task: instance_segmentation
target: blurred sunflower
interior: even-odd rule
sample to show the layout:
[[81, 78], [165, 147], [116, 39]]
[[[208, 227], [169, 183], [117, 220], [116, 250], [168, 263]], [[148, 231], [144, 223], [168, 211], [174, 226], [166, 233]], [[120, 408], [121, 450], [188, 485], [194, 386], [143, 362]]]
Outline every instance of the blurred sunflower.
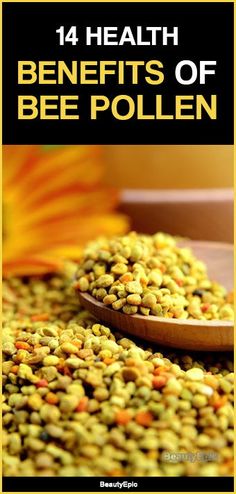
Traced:
[[3, 272], [4, 276], [42, 274], [60, 269], [63, 265], [63, 259], [79, 259], [83, 245], [92, 238], [103, 234], [107, 235], [120, 234], [126, 231], [128, 226], [127, 218], [120, 214], [113, 212], [119, 201], [118, 191], [105, 186], [102, 181], [104, 169], [99, 147], [90, 146], [65, 146], [53, 147], [47, 150], [39, 146], [25, 146], [3, 146]]

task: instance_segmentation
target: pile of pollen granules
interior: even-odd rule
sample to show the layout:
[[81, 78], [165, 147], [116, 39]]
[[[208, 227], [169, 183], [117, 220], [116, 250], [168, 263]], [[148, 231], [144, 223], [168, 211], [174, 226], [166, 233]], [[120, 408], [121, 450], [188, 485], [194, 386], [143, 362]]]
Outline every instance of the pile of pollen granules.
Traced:
[[[8, 476], [205, 476], [233, 475], [233, 441], [234, 437], [233, 388], [233, 364], [230, 354], [190, 354], [152, 347], [147, 343], [135, 341], [102, 325], [79, 306], [77, 295], [71, 287], [71, 273], [43, 278], [11, 278], [3, 284], [3, 475]], [[190, 461], [191, 455], [195, 455], [196, 461]]]

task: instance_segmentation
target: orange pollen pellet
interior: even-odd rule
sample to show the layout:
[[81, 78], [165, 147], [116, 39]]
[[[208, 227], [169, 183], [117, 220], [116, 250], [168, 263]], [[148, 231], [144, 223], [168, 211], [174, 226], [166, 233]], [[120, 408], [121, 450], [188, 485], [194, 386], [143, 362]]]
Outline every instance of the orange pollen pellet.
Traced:
[[152, 381], [154, 389], [161, 389], [164, 385], [165, 387], [165, 385], [167, 381], [167, 377], [163, 376], [159, 375], [161, 376], [154, 376], [153, 381]]
[[38, 314], [31, 316], [31, 321], [33, 322], [44, 321], [48, 321], [49, 317], [49, 314], [47, 313], [40, 313], [42, 314]]
[[80, 289], [80, 282], [78, 281], [73, 283], [73, 287], [75, 290]]
[[107, 473], [109, 474], [107, 475], [117, 477], [124, 476], [125, 476], [125, 475], [124, 471], [118, 468], [115, 468]]
[[68, 375], [70, 378], [72, 374], [71, 375], [71, 370], [68, 368], [70, 367], [64, 366], [63, 371], [64, 375]]
[[215, 410], [217, 410], [223, 406], [227, 403], [227, 396], [225, 395], [221, 397], [213, 404], [215, 405], [213, 405]]
[[107, 357], [105, 358], [104, 358], [103, 362], [107, 365], [108, 365], [112, 364], [115, 360], [116, 359]]
[[153, 415], [149, 412], [138, 412], [135, 419], [138, 424], [146, 427], [150, 426], [153, 420]]
[[55, 393], [51, 392], [48, 392], [46, 396], [46, 401], [50, 404], [57, 404], [59, 402], [59, 398], [58, 397]]
[[56, 367], [56, 369], [57, 369], [59, 373], [63, 373], [64, 371], [64, 366], [60, 364], [59, 363]]
[[77, 341], [73, 340], [73, 345], [74, 345], [80, 349], [82, 346], [82, 341], [78, 340]]
[[127, 410], [121, 410], [116, 413], [115, 422], [119, 425], [125, 425], [131, 420], [131, 416], [129, 411]]
[[158, 366], [160, 367], [156, 367], [153, 372], [154, 375], [157, 376], [158, 376], [164, 372], [169, 370], [171, 368], [168, 366]]
[[15, 343], [15, 347], [18, 349], [21, 349], [28, 350], [32, 347], [26, 342], [22, 341], [18, 341]]
[[182, 281], [184, 280], [179, 279], [175, 279], [176, 284], [180, 287], [182, 287], [184, 282]]
[[201, 309], [203, 313], [208, 311], [208, 310], [210, 306], [210, 304], [208, 303], [206, 303], [202, 305], [201, 308]]
[[129, 273], [126, 273], [119, 278], [119, 279], [122, 283], [126, 283], [132, 281], [133, 281], [133, 277], [132, 273], [128, 272]]
[[87, 396], [85, 396], [81, 398], [77, 407], [76, 408], [76, 412], [80, 412], [87, 411], [88, 404], [88, 400], [89, 401]]
[[16, 374], [17, 374], [19, 367], [18, 365], [13, 365], [11, 368], [10, 372]]
[[146, 287], [148, 283], [146, 278], [142, 277], [141, 276], [140, 281], [141, 285], [145, 287]]
[[36, 387], [38, 388], [43, 387], [47, 387], [48, 385], [48, 381], [46, 379], [42, 379], [40, 380], [36, 383]]
[[125, 361], [125, 365], [128, 366], [136, 366], [137, 362], [134, 358], [127, 358]]

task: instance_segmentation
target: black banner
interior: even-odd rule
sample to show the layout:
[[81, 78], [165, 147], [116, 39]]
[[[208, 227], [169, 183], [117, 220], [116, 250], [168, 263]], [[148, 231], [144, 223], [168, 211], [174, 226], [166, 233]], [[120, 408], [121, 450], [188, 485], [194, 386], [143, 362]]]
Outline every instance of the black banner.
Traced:
[[[225, 493], [234, 491], [233, 481], [233, 477], [139, 477], [128, 478], [122, 477], [85, 477], [79, 478], [69, 477], [37, 477], [37, 479], [32, 477], [25, 477], [11, 478], [5, 477], [3, 480], [3, 492], [99, 492], [179, 492], [223, 492]], [[115, 485], [112, 488], [111, 484]]]
[[233, 144], [233, 2], [211, 3], [172, 3], [166, 2], [116, 3], [24, 3], [19, 2], [3, 4], [3, 144], [10, 144], [221, 144]]

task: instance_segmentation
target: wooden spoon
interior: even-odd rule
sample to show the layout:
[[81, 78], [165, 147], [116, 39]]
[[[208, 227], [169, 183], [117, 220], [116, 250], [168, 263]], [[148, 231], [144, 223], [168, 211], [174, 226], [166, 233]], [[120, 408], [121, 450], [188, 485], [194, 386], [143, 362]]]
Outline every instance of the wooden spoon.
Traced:
[[[153, 316], [144, 316], [135, 314], [131, 316], [109, 308], [87, 293], [79, 293], [79, 297], [82, 305], [101, 321], [123, 332], [127, 332], [140, 338], [167, 346], [184, 349], [207, 351], [227, 351], [233, 349], [234, 340], [233, 329], [234, 325], [232, 321], [225, 321], [217, 320], [209, 321], [169, 319]], [[232, 290], [233, 286], [233, 245], [213, 242], [193, 241], [178, 242], [180, 246], [187, 246], [191, 248], [198, 259], [203, 260], [207, 266], [210, 279], [216, 280], [222, 284], [228, 290]]]

